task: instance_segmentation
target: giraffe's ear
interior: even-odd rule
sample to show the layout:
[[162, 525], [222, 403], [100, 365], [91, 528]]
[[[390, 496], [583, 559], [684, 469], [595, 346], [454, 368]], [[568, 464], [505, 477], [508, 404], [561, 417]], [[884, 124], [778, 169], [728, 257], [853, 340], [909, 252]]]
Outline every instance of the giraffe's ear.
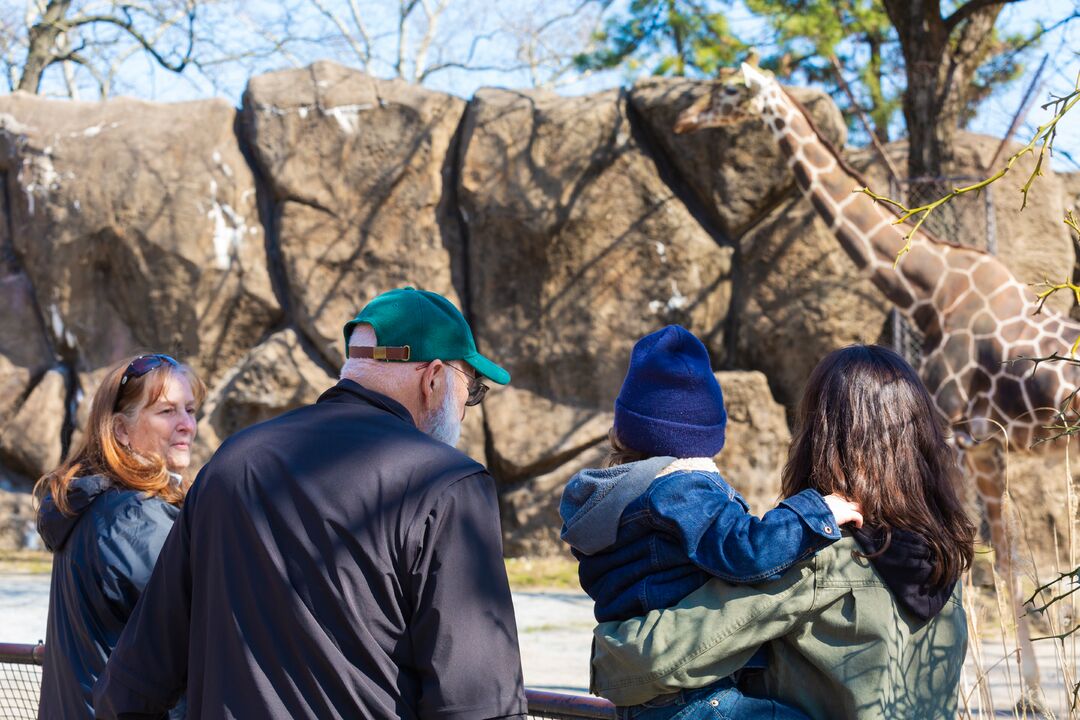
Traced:
[[759, 91], [765, 87], [769, 80], [769, 76], [766, 71], [763, 71], [747, 63], [742, 63], [741, 68], [746, 85], [755, 91]]

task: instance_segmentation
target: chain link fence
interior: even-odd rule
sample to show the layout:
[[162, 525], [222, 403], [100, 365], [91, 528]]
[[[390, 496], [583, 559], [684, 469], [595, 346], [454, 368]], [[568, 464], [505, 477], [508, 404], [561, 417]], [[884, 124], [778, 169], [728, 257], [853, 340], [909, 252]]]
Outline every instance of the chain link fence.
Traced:
[[0, 644], [0, 720], [36, 720], [41, 680], [41, 664], [43, 657], [43, 646]]
[[[935, 209], [921, 226], [942, 240], [988, 251], [994, 255], [998, 251], [992, 189], [988, 187], [977, 194], [964, 194]], [[973, 176], [948, 176], [944, 177], [922, 177], [890, 182], [890, 196], [898, 199], [910, 208], [928, 204], [948, 193], [956, 187], [968, 185], [983, 179]], [[917, 368], [922, 355], [924, 339], [919, 331], [910, 324], [897, 309], [893, 307], [883, 332], [883, 339]]]
[[[44, 646], [9, 644], [0, 644], [0, 720], [37, 720]], [[604, 699], [527, 689], [528, 718], [555, 720], [574, 720], [579, 719], [614, 720], [616, 713], [612, 704]]]

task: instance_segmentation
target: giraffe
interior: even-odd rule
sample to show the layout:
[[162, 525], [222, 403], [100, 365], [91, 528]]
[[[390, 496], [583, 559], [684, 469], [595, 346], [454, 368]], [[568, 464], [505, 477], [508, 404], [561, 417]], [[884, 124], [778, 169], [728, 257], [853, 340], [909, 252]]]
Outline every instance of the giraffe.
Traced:
[[921, 231], [911, 238], [911, 250], [896, 264], [907, 229], [896, 226], [897, 211], [855, 190], [867, 183], [820, 134], [805, 111], [768, 72], [743, 63], [741, 73], [728, 70], [709, 92], [680, 114], [674, 127], [677, 134], [759, 118], [772, 133], [796, 178], [797, 184], [857, 267], [926, 338], [918, 371], [950, 428], [965, 470], [964, 477], [984, 501], [998, 571], [1007, 584], [1016, 619], [1025, 696], [1020, 701], [1038, 707], [1042, 695], [1026, 620], [1020, 610], [1013, 552], [1002, 508], [1005, 485], [1004, 451], [1007, 446], [1030, 450], [1043, 429], [1080, 384], [1080, 368], [1066, 363], [1046, 364], [1033, 373], [1030, 364], [1006, 362], [1019, 357], [1043, 357], [1070, 346], [1080, 334], [1080, 325], [1047, 308], [1035, 316], [1035, 298], [996, 257], [983, 251], [948, 242]]

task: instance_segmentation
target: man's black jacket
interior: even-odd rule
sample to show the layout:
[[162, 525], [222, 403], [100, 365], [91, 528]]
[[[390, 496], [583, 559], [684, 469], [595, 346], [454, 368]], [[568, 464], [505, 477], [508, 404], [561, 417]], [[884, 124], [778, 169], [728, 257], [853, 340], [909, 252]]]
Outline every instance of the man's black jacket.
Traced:
[[159, 718], [187, 686], [188, 718], [491, 718], [526, 712], [513, 609], [502, 560], [498, 510], [493, 481], [479, 464], [418, 430], [404, 406], [345, 379], [315, 403], [243, 431], [224, 443], [196, 480], [147, 587], [93, 693], [99, 718]]

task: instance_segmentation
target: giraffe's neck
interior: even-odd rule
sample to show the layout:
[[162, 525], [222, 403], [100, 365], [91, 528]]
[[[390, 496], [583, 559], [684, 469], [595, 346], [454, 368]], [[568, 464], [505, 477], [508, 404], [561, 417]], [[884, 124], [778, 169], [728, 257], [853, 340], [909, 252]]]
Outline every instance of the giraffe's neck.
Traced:
[[929, 301], [937, 279], [932, 268], [923, 268], [917, 257], [907, 257], [894, 269], [897, 254], [904, 244], [903, 231], [893, 224], [897, 215], [872, 200], [869, 196], [854, 192], [865, 184], [837, 155], [835, 150], [822, 140], [802, 110], [776, 82], [763, 92], [762, 118], [774, 136], [794, 173], [798, 185], [850, 258], [899, 309], [908, 311], [921, 300]]

